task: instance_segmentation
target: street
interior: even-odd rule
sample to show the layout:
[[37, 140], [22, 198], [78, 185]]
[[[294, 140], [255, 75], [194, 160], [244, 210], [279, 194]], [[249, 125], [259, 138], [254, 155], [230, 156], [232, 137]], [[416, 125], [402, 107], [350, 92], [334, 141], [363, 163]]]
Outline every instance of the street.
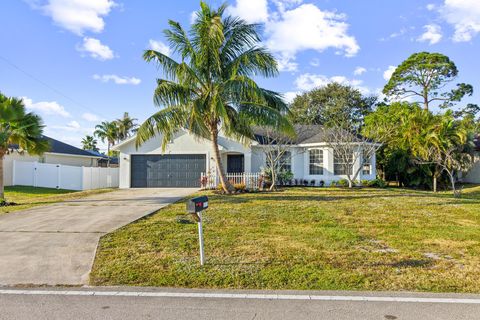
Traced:
[[333, 319], [337, 320], [382, 319], [414, 319], [431, 320], [479, 319], [480, 311], [480, 297], [472, 295], [395, 293], [364, 293], [360, 292], [250, 291], [200, 290], [119, 288], [63, 288], [20, 289], [6, 288], [0, 290], [0, 319], [36, 320], [45, 319], [220, 319]]

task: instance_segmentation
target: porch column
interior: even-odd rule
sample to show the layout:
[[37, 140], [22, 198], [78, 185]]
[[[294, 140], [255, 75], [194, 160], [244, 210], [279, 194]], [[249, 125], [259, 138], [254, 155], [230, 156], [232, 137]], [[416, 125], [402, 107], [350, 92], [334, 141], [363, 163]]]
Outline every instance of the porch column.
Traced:
[[244, 170], [246, 173], [250, 173], [251, 171], [252, 157], [252, 153], [250, 152], [246, 152], [248, 153], [244, 153]]

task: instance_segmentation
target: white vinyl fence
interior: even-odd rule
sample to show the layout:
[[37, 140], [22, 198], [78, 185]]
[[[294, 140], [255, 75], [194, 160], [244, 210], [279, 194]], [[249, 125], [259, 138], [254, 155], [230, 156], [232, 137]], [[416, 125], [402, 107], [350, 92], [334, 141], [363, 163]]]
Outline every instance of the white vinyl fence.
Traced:
[[[256, 190], [260, 188], [263, 181], [263, 175], [260, 173], [227, 173], [226, 177], [228, 181], [233, 184], [244, 184], [247, 190]], [[203, 189], [213, 189], [217, 188], [220, 184], [220, 179], [217, 174], [205, 173], [201, 173], [201, 185]]]
[[75, 190], [85, 190], [105, 188], [115, 188], [119, 186], [119, 168], [80, 167], [54, 164], [48, 164], [35, 162], [13, 161], [13, 185], [19, 185], [62, 189]]

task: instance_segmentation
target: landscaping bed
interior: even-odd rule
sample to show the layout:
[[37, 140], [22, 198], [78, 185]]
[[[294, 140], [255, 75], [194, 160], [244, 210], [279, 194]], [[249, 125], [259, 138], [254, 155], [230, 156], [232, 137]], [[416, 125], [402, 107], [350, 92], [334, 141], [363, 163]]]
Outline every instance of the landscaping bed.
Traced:
[[0, 215], [6, 213], [26, 209], [37, 206], [45, 205], [57, 202], [81, 198], [87, 196], [100, 193], [108, 192], [113, 189], [102, 189], [83, 191], [64, 190], [62, 189], [44, 188], [25, 186], [10, 186], [5, 188], [6, 205], [0, 207]]
[[227, 196], [206, 192], [201, 193], [209, 196], [209, 208], [204, 214], [205, 250], [207, 265], [199, 267], [197, 228], [192, 218], [185, 215], [185, 201], [179, 201], [149, 217], [136, 222], [103, 237], [99, 246], [91, 277], [91, 285], [130, 285], [208, 288], [354, 290], [395, 290], [449, 292], [480, 292], [480, 187], [465, 188], [461, 200], [446, 193], [435, 195], [430, 192], [395, 189], [374, 189], [310, 188], [294, 187], [275, 192], [245, 193]]

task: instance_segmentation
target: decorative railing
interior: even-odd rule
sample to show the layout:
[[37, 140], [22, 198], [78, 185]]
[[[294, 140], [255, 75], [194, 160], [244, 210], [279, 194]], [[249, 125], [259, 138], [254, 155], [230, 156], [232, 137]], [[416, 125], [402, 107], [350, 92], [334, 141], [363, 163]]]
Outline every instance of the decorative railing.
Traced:
[[[231, 184], [236, 185], [244, 185], [245, 189], [250, 190], [257, 190], [261, 188], [263, 184], [264, 178], [262, 173], [227, 173], [226, 178]], [[201, 173], [201, 185], [202, 189], [213, 189], [217, 188], [220, 184], [220, 177], [215, 173]]]

